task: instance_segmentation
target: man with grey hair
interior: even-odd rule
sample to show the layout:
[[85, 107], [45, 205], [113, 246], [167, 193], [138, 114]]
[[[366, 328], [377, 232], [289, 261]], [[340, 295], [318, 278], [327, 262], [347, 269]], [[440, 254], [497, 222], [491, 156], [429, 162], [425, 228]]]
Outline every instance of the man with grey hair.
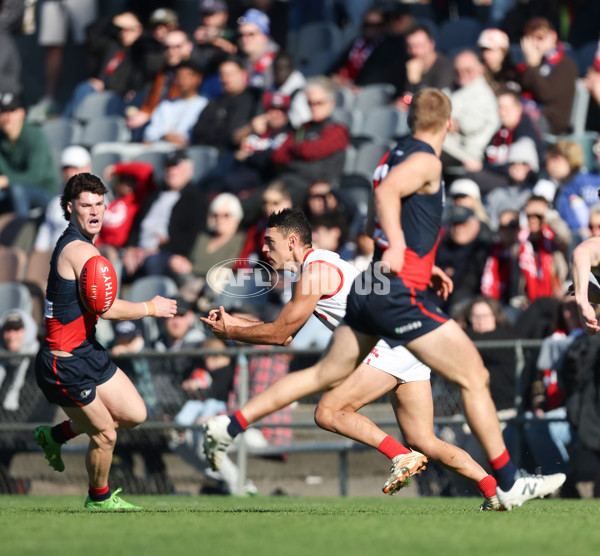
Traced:
[[272, 154], [271, 161], [283, 171], [280, 177], [290, 188], [295, 206], [303, 201], [308, 188], [314, 181], [337, 181], [343, 170], [346, 149], [349, 145], [349, 132], [345, 125], [332, 120], [332, 115], [335, 108], [335, 89], [332, 81], [328, 77], [318, 76], [307, 80], [305, 91], [311, 114], [311, 120], [296, 130], [289, 132], [287, 138]]

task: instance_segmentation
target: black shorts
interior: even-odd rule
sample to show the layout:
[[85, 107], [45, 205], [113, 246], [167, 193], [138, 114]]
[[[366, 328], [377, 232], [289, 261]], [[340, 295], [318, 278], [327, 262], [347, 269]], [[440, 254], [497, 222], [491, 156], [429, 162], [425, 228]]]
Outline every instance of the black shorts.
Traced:
[[110, 357], [107, 351], [97, 343], [85, 357], [74, 355], [70, 357], [58, 356], [51, 353], [47, 346], [42, 347], [36, 358], [35, 367], [37, 383], [49, 401], [63, 407], [82, 407], [92, 402], [96, 396], [96, 387], [106, 382], [115, 374], [117, 367]]
[[359, 282], [366, 277], [364, 272], [356, 280], [348, 298], [346, 315], [343, 323], [362, 333], [384, 339], [392, 347], [403, 345], [439, 327], [450, 319], [436, 305], [427, 299], [424, 291], [406, 287], [402, 279], [397, 277], [385, 278], [380, 280], [371, 274], [368, 288]]

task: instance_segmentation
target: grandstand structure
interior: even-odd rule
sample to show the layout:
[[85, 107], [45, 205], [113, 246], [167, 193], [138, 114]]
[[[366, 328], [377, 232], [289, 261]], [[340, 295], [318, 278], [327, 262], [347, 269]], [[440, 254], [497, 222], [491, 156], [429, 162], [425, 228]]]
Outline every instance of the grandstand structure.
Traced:
[[[367, 453], [359, 446], [318, 430], [311, 422], [310, 409], [315, 400], [307, 400], [294, 409], [294, 445], [254, 451], [241, 450], [242, 478], [252, 477], [261, 492], [310, 493], [377, 495], [379, 487], [377, 477], [384, 477], [386, 462], [376, 454]], [[71, 117], [60, 115], [77, 84], [89, 77], [85, 49], [67, 44], [56, 110], [38, 123], [50, 145], [58, 176], [61, 152], [70, 145], [80, 145], [90, 150], [93, 173], [102, 176], [108, 166], [121, 162], [140, 161], [152, 163], [157, 184], [164, 178], [166, 156], [178, 148], [164, 143], [153, 145], [135, 141], [129, 128], [122, 97], [114, 91], [93, 92], [79, 105]], [[373, 83], [360, 88], [338, 87], [333, 119], [346, 125], [350, 133], [350, 145], [346, 148], [344, 169], [334, 186], [351, 198], [362, 217], [367, 215], [373, 169], [398, 138], [409, 132], [407, 112], [397, 107], [394, 99], [403, 93], [389, 83]], [[26, 220], [11, 212], [0, 213], [0, 314], [17, 307], [31, 313], [43, 337], [44, 299], [50, 253], [35, 252], [32, 244], [44, 213], [34, 210]], [[131, 493], [196, 493], [207, 485], [191, 467], [185, 465], [169, 449], [169, 438], [180, 430], [168, 423], [152, 419], [138, 430], [124, 433], [122, 463], [113, 465], [114, 478]], [[341, 18], [335, 1], [276, 0], [274, 4], [287, 4], [288, 28], [286, 50], [292, 55], [296, 68], [307, 77], [324, 75], [360, 32], [360, 19], [352, 19], [350, 11]], [[59, 475], [49, 470], [27, 431], [34, 428], [34, 420], [17, 420], [0, 423], [0, 438], [17, 438], [18, 450], [7, 473], [16, 484], [0, 484], [0, 492], [64, 492], [67, 487], [78, 493], [85, 485], [83, 445], [76, 443], [66, 451], [67, 468], [80, 470]], [[489, 12], [477, 7], [459, 1], [420, 3], [397, 1], [414, 15], [415, 22], [426, 25], [440, 50], [450, 56], [465, 48], [477, 49], [477, 38], [489, 24]], [[545, 136], [548, 145], [562, 139], [578, 142], [583, 148], [587, 170], [598, 170], [594, 146], [600, 134], [591, 116], [599, 109], [585, 85], [585, 75], [593, 63], [598, 43], [595, 39], [576, 46], [567, 45], [567, 53], [576, 61], [579, 73], [570, 118], [570, 132], [561, 136]], [[34, 106], [43, 91], [45, 51], [35, 34], [16, 33], [12, 35], [21, 59], [21, 81], [25, 106]], [[452, 386], [437, 377], [433, 381], [437, 422], [460, 436], [464, 430], [458, 393]], [[231, 165], [232, 157], [206, 145], [188, 145], [185, 151], [194, 164], [193, 182], [200, 184], [209, 176], [212, 181]], [[177, 285], [165, 276], [151, 282], [123, 285], [121, 293], [129, 299], [149, 298], [158, 293], [176, 294]], [[192, 35], [199, 21], [198, 0], [172, 0], [165, 3], [178, 14], [181, 28]], [[521, 378], [525, 360], [534, 357], [540, 342], [523, 340], [503, 347], [518, 352], [516, 376]], [[368, 413], [391, 434], [398, 434], [387, 400], [380, 400]], [[451, 489], [446, 478], [436, 472], [431, 480], [423, 480], [420, 493], [438, 494]], [[518, 430], [526, 408], [525, 384], [517, 384], [515, 395], [516, 425]], [[103, 1], [99, 3], [101, 17], [114, 17], [128, 2], [117, 0]], [[149, 347], [159, 334], [155, 324], [145, 318], [143, 332]], [[100, 340], [108, 346], [113, 339], [113, 330], [102, 321], [98, 330]], [[524, 58], [518, 40], [509, 45], [514, 63]], [[148, 464], [145, 439], [163, 462]], [[207, 306], [198, 305], [196, 313], [206, 312]], [[145, 353], [151, 360], [156, 354], [149, 348]], [[438, 3], [447, 5], [443, 12], [436, 11]], [[26, 384], [24, 394], [38, 386]], [[0, 350], [0, 361], [11, 354]]]

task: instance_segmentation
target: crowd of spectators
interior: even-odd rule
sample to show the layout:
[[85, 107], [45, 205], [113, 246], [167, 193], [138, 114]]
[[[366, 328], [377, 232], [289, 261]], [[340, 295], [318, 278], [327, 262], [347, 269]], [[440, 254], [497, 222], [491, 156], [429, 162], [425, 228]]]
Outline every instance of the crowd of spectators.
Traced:
[[[187, 347], [188, 332], [197, 348], [207, 335], [195, 317], [223, 300], [229, 277], [262, 264], [262, 237], [268, 212], [290, 206], [303, 207], [311, 221], [314, 246], [337, 251], [343, 258], [364, 266], [374, 246], [364, 231], [370, 185], [358, 175], [368, 176], [380, 159], [360, 157], [370, 147], [390, 148], [405, 127], [412, 95], [422, 87], [437, 86], [453, 99], [452, 121], [442, 154], [448, 203], [436, 263], [455, 280], [455, 292], [441, 307], [464, 324], [474, 338], [495, 331], [478, 325], [490, 311], [512, 331], [497, 337], [554, 337], [553, 311], [539, 311], [540, 299], [562, 304], [569, 281], [568, 259], [573, 248], [586, 237], [600, 235], [599, 162], [600, 49], [582, 67], [580, 55], [598, 41], [598, 30], [585, 25], [595, 11], [595, 2], [579, 2], [566, 26], [562, 1], [550, 10], [544, 3], [338, 1], [330, 13], [324, 3], [311, 3], [312, 21], [300, 1], [256, 0], [200, 0], [184, 15], [176, 10], [182, 2], [112, 2], [113, 14], [98, 2], [39, 1], [37, 48], [43, 49], [44, 84], [28, 107], [24, 101], [36, 95], [23, 87], [19, 51], [13, 38], [27, 27], [20, 2], [0, 1], [0, 214], [4, 226], [12, 221], [11, 233], [0, 230], [1, 245], [31, 253], [50, 251], [64, 227], [58, 201], [62, 186], [75, 172], [101, 173], [111, 190], [99, 246], [120, 271], [123, 293], [143, 277], [156, 276], [173, 279], [182, 300], [182, 312], [149, 346], [171, 351]], [[173, 366], [169, 389], [144, 387], [148, 396], [164, 397], [176, 384], [176, 395], [152, 403], [172, 420], [194, 395], [199, 362]], [[314, 23], [328, 24], [343, 39], [331, 48], [329, 64], [318, 71], [296, 53], [295, 36]], [[63, 144], [48, 130], [58, 121], [84, 126], [117, 119], [130, 138], [85, 143], [74, 135]], [[88, 59], [87, 75], [61, 101], [58, 83], [71, 70], [64, 62], [71, 49], [81, 49]], [[388, 109], [389, 120], [404, 123], [377, 140], [362, 133], [374, 109]], [[442, 41], [442, 30], [458, 8], [461, 18], [478, 22], [478, 34], [471, 39], [457, 30], [450, 41]], [[571, 112], [581, 90], [590, 94], [584, 135], [573, 134]], [[287, 291], [279, 284], [263, 298], [252, 298], [254, 306], [282, 305]], [[102, 93], [109, 99], [95, 115], [79, 119], [86, 102]], [[17, 245], [15, 229], [33, 229], [29, 245]], [[204, 167], [195, 152], [213, 153], [212, 166]], [[533, 332], [526, 325], [533, 313], [544, 323]], [[233, 490], [234, 479], [213, 477], [226, 490]], [[179, 438], [178, 445], [198, 446], [198, 439]], [[108, 340], [128, 345], [116, 330]], [[131, 368], [140, 380], [153, 372]], [[228, 388], [235, 392], [234, 379], [228, 373]], [[492, 388], [504, 381], [492, 375]], [[186, 318], [185, 331], [175, 329]], [[223, 392], [214, 395], [225, 405]], [[160, 475], [162, 466], [149, 463]]]

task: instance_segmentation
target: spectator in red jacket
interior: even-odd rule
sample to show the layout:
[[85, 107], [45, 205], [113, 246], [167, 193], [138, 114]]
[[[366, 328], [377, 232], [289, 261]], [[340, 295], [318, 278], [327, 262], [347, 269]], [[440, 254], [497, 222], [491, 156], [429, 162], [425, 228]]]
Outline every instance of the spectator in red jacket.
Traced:
[[335, 89], [331, 80], [325, 77], [314, 77], [307, 80], [305, 90], [312, 117], [311, 121], [304, 124], [297, 130], [289, 133], [287, 138], [280, 147], [273, 151], [271, 161], [283, 171], [279, 177], [289, 186], [294, 204], [300, 206], [303, 201], [309, 186], [316, 181], [326, 181], [337, 182], [343, 170], [346, 149], [349, 145], [349, 132], [345, 125], [333, 121], [331, 117], [335, 107]]
[[108, 205], [105, 212], [104, 221], [101, 233], [97, 236], [95, 244], [103, 247], [108, 254], [117, 254], [110, 247], [119, 249], [123, 247], [129, 235], [134, 218], [147, 194], [155, 189], [155, 183], [153, 177], [153, 165], [142, 161], [133, 161], [131, 162], [121, 162], [107, 168], [104, 176], [106, 181], [114, 177], [114, 183], [113, 188], [114, 198]]

